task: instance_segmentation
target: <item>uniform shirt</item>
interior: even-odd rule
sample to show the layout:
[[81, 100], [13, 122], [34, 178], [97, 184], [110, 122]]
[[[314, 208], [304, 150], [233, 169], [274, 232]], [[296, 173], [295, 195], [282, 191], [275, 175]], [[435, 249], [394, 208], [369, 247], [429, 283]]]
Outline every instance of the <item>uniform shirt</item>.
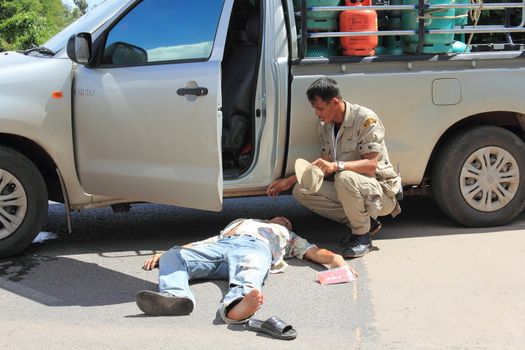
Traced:
[[375, 175], [385, 193], [390, 197], [394, 197], [401, 187], [401, 179], [395, 171], [389, 160], [387, 149], [384, 140], [385, 130], [383, 124], [375, 113], [370, 109], [344, 101], [345, 105], [345, 112], [344, 119], [336, 136], [334, 136], [334, 123], [327, 124], [320, 122], [318, 129], [318, 134], [320, 142], [322, 155], [327, 156], [330, 161], [352, 161], [362, 159], [363, 154], [375, 152], [379, 153], [378, 163]]
[[194, 243], [192, 245], [207, 243], [214, 243], [221, 239], [231, 235], [245, 235], [253, 237], [262, 241], [268, 245], [272, 255], [272, 265], [270, 271], [272, 273], [282, 272], [288, 265], [284, 260], [286, 258], [296, 257], [302, 260], [305, 253], [316, 245], [310, 243], [285, 227], [278, 224], [268, 222], [264, 220], [250, 219], [237, 219], [228, 224], [218, 235], [205, 240]]

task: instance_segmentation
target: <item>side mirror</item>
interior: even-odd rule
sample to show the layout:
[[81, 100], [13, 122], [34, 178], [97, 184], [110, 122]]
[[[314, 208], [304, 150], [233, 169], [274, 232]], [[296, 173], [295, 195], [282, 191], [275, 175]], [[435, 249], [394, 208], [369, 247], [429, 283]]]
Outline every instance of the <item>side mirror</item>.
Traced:
[[67, 54], [70, 59], [74, 62], [78, 64], [87, 65], [91, 63], [92, 53], [92, 41], [91, 34], [83, 32], [74, 35], [69, 38], [67, 45]]

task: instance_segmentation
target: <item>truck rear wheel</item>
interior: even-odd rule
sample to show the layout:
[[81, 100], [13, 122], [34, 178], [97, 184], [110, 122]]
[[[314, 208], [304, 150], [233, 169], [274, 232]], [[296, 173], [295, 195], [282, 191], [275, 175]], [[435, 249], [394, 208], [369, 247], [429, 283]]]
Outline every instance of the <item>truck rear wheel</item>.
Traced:
[[489, 126], [480, 126], [463, 131], [454, 136], [441, 152], [434, 163], [431, 178], [432, 189], [435, 200], [444, 213], [457, 222], [472, 227], [481, 227], [503, 225], [508, 223], [521, 213], [525, 206], [525, 177], [521, 173], [525, 168], [525, 143], [513, 133], [501, 127]]
[[48, 199], [46, 186], [41, 174], [32, 162], [22, 154], [10, 148], [0, 146], [0, 258], [11, 256], [17, 254], [29, 245], [39, 232], [47, 216]]

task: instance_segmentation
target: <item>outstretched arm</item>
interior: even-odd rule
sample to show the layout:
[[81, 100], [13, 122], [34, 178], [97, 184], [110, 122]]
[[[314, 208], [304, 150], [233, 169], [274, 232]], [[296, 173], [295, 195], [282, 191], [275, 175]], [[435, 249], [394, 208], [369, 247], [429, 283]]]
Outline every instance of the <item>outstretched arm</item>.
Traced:
[[276, 180], [268, 187], [267, 192], [268, 196], [272, 197], [274, 198], [278, 196], [280, 192], [286, 191], [293, 187], [297, 182], [297, 178], [296, 175], [292, 175], [288, 177]]
[[353, 268], [349, 266], [341, 255], [332, 252], [326, 249], [321, 248], [313, 247], [306, 252], [303, 257], [306, 259], [310, 260], [319, 264], [324, 264], [328, 265], [332, 268], [343, 267], [347, 266], [357, 278], [358, 274]]

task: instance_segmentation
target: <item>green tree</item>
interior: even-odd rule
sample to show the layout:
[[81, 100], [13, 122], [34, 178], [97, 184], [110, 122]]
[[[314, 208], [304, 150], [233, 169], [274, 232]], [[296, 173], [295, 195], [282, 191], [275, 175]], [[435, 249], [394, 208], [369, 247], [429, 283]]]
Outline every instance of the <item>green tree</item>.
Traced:
[[81, 13], [82, 14], [83, 14], [87, 13], [88, 7], [88, 5], [87, 0], [74, 0], [75, 5], [77, 6]]
[[65, 26], [75, 18], [71, 18], [71, 11], [59, 0], [0, 0], [0, 48], [9, 50], [22, 49], [26, 49], [36, 45], [40, 45]]
[[1, 35], [0, 40], [0, 46], [1, 46], [7, 49], [17, 49], [15, 48], [25, 49], [42, 42], [52, 35], [53, 32], [44, 17], [38, 15], [33, 12], [20, 12], [2, 22], [0, 26], [0, 31]]

